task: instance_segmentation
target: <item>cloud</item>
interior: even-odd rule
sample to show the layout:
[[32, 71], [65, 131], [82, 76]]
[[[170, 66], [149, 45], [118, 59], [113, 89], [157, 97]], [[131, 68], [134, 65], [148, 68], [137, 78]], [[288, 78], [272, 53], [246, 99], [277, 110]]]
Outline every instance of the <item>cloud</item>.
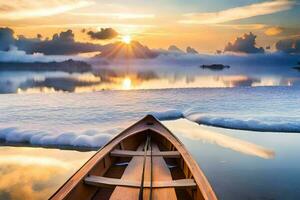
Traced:
[[51, 40], [42, 40], [39, 38], [27, 38], [23, 36], [19, 37], [20, 38], [16, 40], [16, 45], [20, 50], [24, 50], [25, 52], [30, 54], [35, 53], [42, 53], [46, 55], [70, 55], [74, 54], [91, 52], [100, 51], [102, 48], [102, 46], [97, 44], [87, 43], [76, 42], [74, 38], [74, 34], [71, 30], [67, 30], [62, 32], [58, 34], [54, 34]]
[[282, 0], [276, 0], [274, 1], [270, 1], [252, 4], [244, 6], [232, 8], [216, 12], [197, 13], [193, 13], [185, 14], [183, 19], [179, 21], [180, 23], [195, 24], [215, 24], [228, 22], [230, 21], [244, 19], [264, 15], [275, 13], [282, 11], [288, 10], [296, 5], [296, 1]]
[[104, 17], [108, 18], [125, 19], [150, 19], [155, 18], [155, 15], [153, 14], [146, 14], [128, 13], [91, 13], [77, 12], [75, 13], [69, 13], [72, 15], [82, 16], [91, 17]]
[[186, 48], [186, 52], [190, 54], [198, 54], [198, 51], [197, 51], [193, 48], [189, 46]]
[[8, 28], [0, 28], [0, 50], [4, 51], [8, 51], [11, 46], [16, 46], [20, 50], [25, 51], [27, 54], [42, 53], [46, 55], [70, 55], [74, 54], [91, 52], [100, 51], [102, 48], [102, 46], [98, 44], [76, 42], [74, 38], [74, 34], [72, 30], [62, 31], [64, 32], [54, 34], [51, 40], [47, 39], [43, 40], [38, 34], [36, 38], [27, 38], [21, 34], [18, 38], [14, 38], [13, 30]]
[[283, 32], [283, 28], [279, 27], [270, 27], [266, 29], [264, 33], [269, 36], [274, 36], [278, 35]]
[[17, 20], [26, 18], [30, 18], [50, 16], [62, 13], [79, 8], [90, 6], [94, 2], [86, 0], [50, 0], [46, 1], [26, 0], [11, 0], [7, 1], [0, 1], [0, 18], [4, 19]]
[[0, 51], [7, 51], [10, 47], [10, 46], [14, 44], [14, 39], [13, 35], [14, 33], [12, 29], [8, 28], [0, 28]]
[[255, 41], [257, 36], [250, 32], [249, 34], [245, 34], [243, 35], [245, 36], [236, 38], [236, 39], [233, 43], [229, 42], [226, 46], [225, 45], [224, 52], [229, 51], [229, 52], [246, 53], [264, 53], [264, 49], [261, 47], [256, 47], [256, 41]]
[[103, 40], [112, 39], [118, 36], [119, 35], [117, 31], [116, 31], [112, 28], [101, 28], [101, 30], [97, 32], [91, 31], [87, 32], [87, 33], [90, 37], [91, 39], [98, 40]]
[[277, 50], [282, 52], [289, 53], [300, 53], [300, 38], [296, 38], [294, 39], [286, 39], [278, 41], [275, 46]]
[[168, 51], [173, 52], [184, 53], [184, 51], [179, 48], [175, 45], [170, 45], [168, 49]]
[[264, 28], [268, 26], [265, 24], [257, 23], [253, 23], [255, 24], [216, 24], [216, 26], [221, 27], [233, 29], [240, 30], [259, 30]]

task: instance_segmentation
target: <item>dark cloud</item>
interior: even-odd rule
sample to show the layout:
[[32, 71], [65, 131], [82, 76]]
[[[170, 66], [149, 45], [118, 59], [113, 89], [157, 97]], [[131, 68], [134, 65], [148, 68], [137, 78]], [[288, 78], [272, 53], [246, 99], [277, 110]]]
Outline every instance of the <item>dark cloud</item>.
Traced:
[[42, 39], [43, 36], [41, 34], [37, 34], [37, 38], [40, 39]]
[[251, 32], [248, 34], [244, 34], [244, 36], [243, 37], [239, 37], [232, 43], [230, 42], [225, 46], [224, 51], [234, 52], [243, 53], [264, 53], [264, 49], [261, 47], [256, 47], [256, 37], [258, 37]]
[[8, 28], [0, 28], [0, 50], [3, 51], [8, 51], [11, 45], [13, 45], [15, 41], [13, 36], [14, 32], [12, 29]]
[[102, 28], [101, 30], [97, 32], [91, 31], [87, 32], [87, 33], [90, 37], [91, 39], [98, 40], [103, 40], [112, 39], [116, 37], [117, 35], [118, 37], [118, 32], [111, 28]]
[[19, 37], [16, 41], [16, 46], [21, 50], [25, 51], [25, 52], [30, 54], [38, 52], [38, 53], [42, 53], [46, 55], [68, 55], [82, 53], [98, 51], [102, 50], [102, 46], [97, 44], [87, 43], [76, 42], [74, 38], [74, 34], [71, 30], [67, 30], [67, 31], [59, 33], [54, 34], [51, 40], [48, 39], [42, 40], [41, 37], [33, 38], [27, 38], [23, 36], [19, 36]]
[[72, 30], [68, 30], [64, 32], [62, 32], [59, 34], [55, 33], [57, 34], [54, 34], [52, 39], [53, 41], [68, 42], [74, 42], [75, 40], [74, 38], [75, 36]]
[[197, 51], [193, 48], [189, 46], [188, 46], [186, 50], [187, 53], [192, 54], [198, 54], [198, 51]]
[[282, 52], [289, 53], [300, 53], [300, 39], [284, 39], [286, 40], [281, 40], [276, 43], [276, 45], [275, 45], [277, 50]]
[[102, 45], [95, 44], [91, 43], [83, 43], [75, 41], [74, 34], [72, 30], [68, 30], [63, 32], [54, 34], [51, 40], [47, 38], [43, 40], [41, 35], [39, 33], [36, 38], [27, 38], [23, 35], [19, 35], [18, 38], [14, 38], [14, 33], [12, 29], [6, 28], [0, 28], [0, 51], [9, 51], [10, 46], [14, 45], [20, 50], [24, 51], [29, 54], [38, 53], [42, 53], [46, 55], [69, 55], [81, 53], [93, 52], [102, 50]]
[[168, 51], [175, 52], [184, 53], [184, 51], [179, 48], [178, 47], [174, 45], [170, 45], [168, 49]]

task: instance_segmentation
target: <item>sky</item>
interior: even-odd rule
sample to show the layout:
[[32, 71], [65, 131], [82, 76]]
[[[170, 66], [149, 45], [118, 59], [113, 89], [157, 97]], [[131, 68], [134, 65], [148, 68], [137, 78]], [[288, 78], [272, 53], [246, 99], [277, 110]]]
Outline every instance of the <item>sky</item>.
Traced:
[[[217, 50], [223, 50], [227, 43], [250, 32], [255, 33], [257, 46], [265, 48], [269, 46], [272, 50], [280, 39], [300, 38], [300, 1], [296, 0], [229, 0], [225, 1], [213, 0], [154, 0], [150, 1], [138, 0], [45, 0], [41, 1], [31, 0], [0, 0], [0, 27], [8, 27], [14, 30], [15, 36], [20, 35], [27, 37], [35, 37], [38, 33], [44, 38], [52, 38], [53, 34], [72, 29], [74, 33], [76, 41], [104, 44], [120, 39], [123, 35], [130, 35], [133, 40], [137, 40], [151, 48], [166, 48], [173, 44], [184, 50], [187, 46], [191, 46], [200, 52], [213, 53]], [[101, 39], [95, 33], [104, 28], [111, 28], [118, 33], [115, 37]]]

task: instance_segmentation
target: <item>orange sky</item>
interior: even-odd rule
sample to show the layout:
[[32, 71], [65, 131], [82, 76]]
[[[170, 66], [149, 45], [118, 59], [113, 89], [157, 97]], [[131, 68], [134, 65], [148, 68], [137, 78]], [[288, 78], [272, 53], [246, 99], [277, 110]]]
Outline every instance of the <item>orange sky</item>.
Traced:
[[[141, 42], [152, 48], [166, 48], [173, 43], [184, 50], [188, 46], [195, 47], [198, 51], [214, 53], [218, 49], [223, 49], [227, 42], [231, 41], [247, 32], [253, 31], [258, 36], [257, 41], [258, 45], [264, 47], [269, 46], [274, 46], [274, 43], [280, 39], [299, 35], [298, 28], [293, 24], [288, 24], [288, 27], [282, 26], [282, 21], [288, 20], [280, 13], [288, 13], [285, 15], [293, 15], [294, 11], [299, 11], [298, 4], [294, 1], [282, 0], [253, 2], [249, 0], [242, 4], [236, 5], [233, 0], [228, 2], [228, 5], [221, 3], [222, 5], [215, 4], [204, 1], [203, 3], [191, 0], [189, 6], [181, 5], [180, 1], [168, 1], [158, 4], [157, 1], [153, 1], [153, 6], [143, 1], [133, 3], [116, 1], [112, 4], [110, 1], [80, 0], [50, 0], [37, 2], [32, 0], [27, 1], [23, 0], [13, 0], [5, 2], [0, 2], [0, 26], [5, 26], [15, 29], [15, 35], [24, 35], [30, 37], [35, 37], [38, 32], [45, 37], [52, 37], [53, 34], [68, 29], [72, 29], [75, 33], [76, 39], [80, 41], [91, 41], [87, 34], [80, 31], [84, 29], [96, 31], [102, 28], [112, 27], [122, 35], [131, 35], [132, 38]], [[92, 42], [104, 44], [112, 41], [101, 41], [93, 40]], [[271, 20], [269, 16], [273, 16], [279, 20]], [[193, 9], [193, 4], [197, 5], [197, 9]]]

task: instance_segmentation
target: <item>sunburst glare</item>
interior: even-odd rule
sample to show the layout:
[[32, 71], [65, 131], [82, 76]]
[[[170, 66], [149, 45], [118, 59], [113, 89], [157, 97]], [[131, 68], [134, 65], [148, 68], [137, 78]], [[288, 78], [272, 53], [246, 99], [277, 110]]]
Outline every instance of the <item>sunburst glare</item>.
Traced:
[[127, 90], [131, 89], [132, 83], [131, 79], [128, 77], [126, 77], [122, 82], [122, 86], [124, 90]]
[[130, 44], [131, 42], [131, 36], [129, 35], [125, 35], [123, 36], [122, 37], [122, 42], [124, 42], [126, 44]]

